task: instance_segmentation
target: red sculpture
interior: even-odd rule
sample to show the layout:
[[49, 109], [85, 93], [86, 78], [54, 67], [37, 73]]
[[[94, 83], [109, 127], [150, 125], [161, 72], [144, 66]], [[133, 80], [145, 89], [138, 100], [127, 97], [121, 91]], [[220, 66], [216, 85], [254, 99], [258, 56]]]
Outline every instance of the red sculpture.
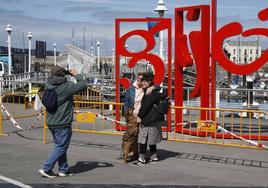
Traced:
[[[210, 100], [209, 96], [210, 74], [209, 70], [210, 68], [210, 61], [209, 57], [210, 53], [210, 7], [207, 5], [200, 5], [202, 6], [197, 6], [178, 8], [175, 9], [175, 67], [175, 73], [174, 98], [176, 106], [183, 106], [183, 68], [192, 66], [194, 61], [196, 65], [196, 71], [197, 75], [194, 89], [189, 96], [193, 97], [200, 97], [201, 107], [206, 108], [210, 108], [209, 104]], [[197, 31], [192, 31], [189, 33], [189, 37], [192, 54], [192, 58], [188, 46], [187, 37], [184, 33], [184, 12], [187, 12], [186, 17], [187, 21], [194, 22], [200, 20], [201, 24], [201, 29]], [[177, 131], [181, 131], [182, 127], [181, 122], [183, 121], [182, 116], [182, 109], [176, 109], [176, 120], [177, 124], [176, 129]], [[201, 110], [200, 117], [203, 121], [204, 120], [210, 119], [209, 111]]]
[[[183, 106], [183, 68], [192, 66], [195, 62], [197, 75], [195, 87], [189, 96], [194, 97], [200, 97], [200, 105], [201, 109], [200, 120], [215, 120], [215, 116], [214, 111], [205, 108], [215, 108], [215, 64], [216, 62], [229, 72], [236, 74], [245, 75], [255, 72], [268, 61], [268, 48], [261, 57], [249, 64], [243, 65], [238, 65], [229, 60], [222, 48], [223, 43], [225, 39], [238, 35], [246, 37], [254, 35], [260, 35], [268, 37], [268, 29], [264, 28], [256, 28], [243, 31], [242, 25], [237, 22], [230, 23], [224, 26], [217, 31], [216, 24], [216, 0], [212, 0], [212, 6], [204, 5], [185, 7], [175, 9], [175, 51], [174, 70], [175, 74], [174, 93], [175, 106]], [[120, 78], [119, 55], [126, 56], [130, 58], [128, 65], [132, 69], [140, 59], [144, 59], [153, 64], [156, 76], [154, 82], [158, 84], [163, 81], [165, 74], [165, 69], [163, 60], [156, 55], [149, 52], [154, 48], [155, 44], [154, 34], [164, 29], [168, 29], [168, 88], [169, 96], [171, 93], [171, 42], [171, 19], [163, 18], [144, 18], [134, 19], [116, 19], [116, 102], [120, 103], [120, 95], [119, 90], [120, 84], [127, 89], [130, 83], [126, 78]], [[147, 22], [151, 21], [157, 21], [158, 23], [148, 31], [146, 30], [133, 30], [120, 37], [120, 22]], [[127, 39], [135, 35], [142, 37], [146, 42], [146, 48], [139, 52], [130, 52], [125, 49], [125, 43]], [[186, 21], [191, 22], [200, 21], [201, 25], [200, 30], [189, 32], [189, 40], [191, 51], [188, 46], [187, 36], [184, 32], [184, 14], [186, 11]], [[182, 127], [183, 117], [181, 108], [175, 111], [176, 114], [175, 125], [178, 132], [182, 131]], [[259, 12], [259, 20], [264, 21], [268, 21], [268, 7]], [[120, 115], [119, 106], [116, 109], [116, 117], [119, 121]], [[210, 8], [212, 8], [212, 14], [210, 23]], [[196, 132], [197, 136], [203, 132]], [[169, 131], [170, 129], [170, 117], [169, 119]], [[116, 129], [119, 130], [119, 124]], [[210, 48], [212, 45], [212, 51]]]
[[[116, 19], [116, 84], [116, 102], [119, 103], [120, 101], [120, 95], [119, 90], [120, 84], [126, 89], [131, 85], [130, 81], [126, 78], [120, 78], [120, 68], [119, 55], [124, 56], [129, 58], [128, 65], [129, 68], [133, 68], [136, 64], [140, 60], [144, 59], [150, 62], [153, 66], [155, 71], [155, 75], [154, 82], [160, 85], [161, 82], [163, 82], [165, 76], [165, 72], [167, 71], [171, 71], [171, 19], [167, 18], [144, 18], [139, 19]], [[168, 50], [167, 48], [168, 54], [168, 70], [165, 70], [164, 61], [157, 55], [152, 53], [151, 51], [155, 46], [155, 40], [154, 35], [160, 31], [167, 29], [168, 31]], [[158, 23], [149, 30], [134, 30], [127, 33], [120, 37], [120, 23], [125, 22], [151, 22], [153, 21]], [[126, 40], [133, 36], [139, 36], [146, 41], [146, 47], [142, 51], [136, 52], [129, 52], [125, 47]], [[118, 106], [116, 109], [116, 118], [119, 119], [120, 117], [120, 111]], [[171, 78], [169, 78], [168, 87], [171, 88]], [[118, 124], [115, 129], [120, 130], [121, 128]], [[170, 90], [169, 88], [168, 93], [170, 97]], [[169, 76], [171, 73], [169, 72]]]

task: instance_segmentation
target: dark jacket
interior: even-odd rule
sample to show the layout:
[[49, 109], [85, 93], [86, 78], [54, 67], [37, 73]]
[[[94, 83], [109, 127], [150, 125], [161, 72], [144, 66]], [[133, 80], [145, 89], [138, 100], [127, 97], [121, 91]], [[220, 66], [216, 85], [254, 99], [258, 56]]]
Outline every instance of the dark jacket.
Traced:
[[124, 113], [125, 115], [128, 108], [132, 108], [134, 106], [134, 102], [136, 93], [135, 87], [133, 84], [127, 89], [124, 99]]
[[48, 81], [45, 85], [45, 89], [49, 89], [56, 88], [57, 98], [58, 107], [55, 113], [47, 113], [46, 118], [46, 122], [49, 128], [55, 128], [66, 127], [70, 126], [73, 121], [73, 95], [85, 89], [86, 89], [87, 85], [85, 80], [84, 80], [82, 75], [77, 74], [76, 77], [77, 83], [72, 82], [68, 82], [66, 78], [65, 77], [53, 76], [49, 77]]
[[[146, 117], [149, 113], [155, 104], [156, 105], [158, 106], [160, 101], [161, 95], [162, 94], [160, 94], [158, 89], [154, 89], [151, 94], [148, 95], [144, 94], [144, 95], [141, 102], [141, 107], [138, 114], [138, 117], [140, 117], [142, 121], [142, 124], [144, 124], [145, 117], [147, 119]], [[161, 119], [162, 121], [162, 117], [161, 116], [159, 120]]]

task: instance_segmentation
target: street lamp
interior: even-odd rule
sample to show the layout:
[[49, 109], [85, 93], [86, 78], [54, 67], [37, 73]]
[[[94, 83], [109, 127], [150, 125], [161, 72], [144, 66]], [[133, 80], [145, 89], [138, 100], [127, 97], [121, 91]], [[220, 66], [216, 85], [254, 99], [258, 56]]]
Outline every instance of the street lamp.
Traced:
[[115, 50], [116, 49], [112, 48], [112, 62], [114, 65], [115, 61]]
[[[115, 50], [116, 49], [112, 48], [112, 60], [113, 68], [115, 65]], [[113, 69], [112, 75], [112, 79], [114, 75], [114, 70], [116, 69]]]
[[6, 30], [8, 34], [8, 41], [7, 39], [8, 45], [8, 74], [10, 77], [11, 73], [11, 33], [13, 29], [12, 29], [10, 24], [8, 24], [6, 28]]
[[[164, 16], [164, 12], [168, 10], [165, 6], [164, 0], [159, 0], [158, 3], [157, 7], [153, 10], [156, 12], [158, 12], [160, 18], [163, 18]], [[159, 43], [160, 41], [159, 54], [160, 57], [163, 61], [163, 33], [161, 30], [159, 33]]]
[[57, 65], [56, 60], [56, 43], [54, 41], [53, 45], [54, 49], [54, 66], [56, 66]]
[[29, 102], [33, 101], [32, 100], [31, 94], [32, 92], [32, 85], [30, 80], [31, 78], [31, 47], [32, 33], [30, 32], [29, 31], [27, 36], [29, 40], [29, 48], [28, 57], [29, 55], [28, 59], [29, 63], [28, 61], [28, 65], [29, 81], [29, 95], [30, 93], [29, 98]]
[[30, 74], [31, 70], [31, 47], [32, 33], [30, 32], [29, 31], [27, 36], [29, 40], [29, 48], [28, 57], [29, 55], [28, 60], [28, 71]]
[[93, 56], [93, 52], [94, 50], [93, 46], [91, 46], [90, 51], [91, 56]]
[[[157, 7], [153, 10], [156, 12], [158, 12], [160, 18], [163, 18], [164, 16], [165, 11], [169, 10], [165, 7], [164, 0], [159, 0], [158, 3]], [[164, 61], [163, 54], [163, 31], [160, 31], [159, 34], [159, 44], [160, 42], [159, 49], [159, 54], [160, 58]], [[163, 83], [160, 84], [161, 88], [160, 92], [164, 91], [163, 90], [162, 87]]]
[[[125, 49], [128, 50], [128, 46], [126, 42], [125, 47]], [[127, 56], [125, 56], [125, 64], [127, 64]]]
[[97, 57], [98, 69], [98, 73], [100, 70], [100, 45], [101, 45], [99, 41], [98, 40], [96, 44], [97, 46]]

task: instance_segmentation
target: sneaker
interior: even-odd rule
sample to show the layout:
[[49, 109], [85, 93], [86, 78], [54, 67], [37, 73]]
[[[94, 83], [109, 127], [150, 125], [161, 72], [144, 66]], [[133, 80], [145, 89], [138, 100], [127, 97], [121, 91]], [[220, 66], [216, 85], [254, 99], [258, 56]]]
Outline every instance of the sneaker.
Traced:
[[138, 166], [143, 166], [147, 163], [146, 162], [145, 158], [138, 157], [140, 158], [136, 161], [132, 163], [133, 165]]
[[159, 160], [156, 154], [153, 154], [150, 159], [151, 162], [155, 162], [155, 163], [159, 161]]
[[55, 174], [54, 174], [52, 170], [48, 171], [47, 172], [42, 169], [41, 168], [38, 172], [42, 175], [42, 177], [50, 178], [54, 178], [58, 176]]
[[61, 177], [73, 176], [75, 174], [73, 173], [72, 173], [69, 171], [65, 172], [59, 172], [58, 176]]

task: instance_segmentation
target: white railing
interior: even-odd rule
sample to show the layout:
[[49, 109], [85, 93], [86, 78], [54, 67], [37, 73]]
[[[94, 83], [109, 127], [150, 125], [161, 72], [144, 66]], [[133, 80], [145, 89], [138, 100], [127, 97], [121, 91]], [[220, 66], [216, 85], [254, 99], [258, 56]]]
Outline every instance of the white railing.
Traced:
[[[41, 73], [41, 74], [34, 72], [30, 72], [32, 73], [28, 73], [14, 74], [10, 76], [4, 76], [0, 77], [0, 94], [1, 94], [6, 91], [11, 91], [13, 92], [28, 85], [28, 84], [33, 82], [37, 82], [41, 79], [44, 83], [47, 79], [48, 74], [46, 73]], [[29, 92], [31, 92], [30, 90]]]

